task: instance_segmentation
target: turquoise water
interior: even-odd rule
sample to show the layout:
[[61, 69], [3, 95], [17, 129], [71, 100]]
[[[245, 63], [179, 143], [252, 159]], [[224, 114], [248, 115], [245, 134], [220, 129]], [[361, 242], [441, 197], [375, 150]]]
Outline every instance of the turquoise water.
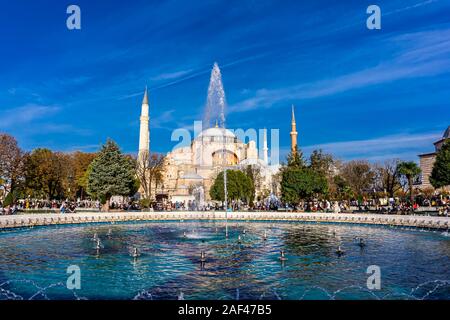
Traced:
[[[0, 232], [0, 299], [244, 299], [450, 299], [450, 238], [446, 233], [395, 228], [336, 224], [315, 224], [279, 222], [227, 222], [193, 222], [159, 222], [54, 226]], [[369, 276], [366, 272], [369, 265], [378, 265], [381, 271], [381, 290], [368, 290], [366, 283]], [[66, 286], [69, 265], [78, 265], [81, 271], [81, 290], [69, 290]], [[363, 249], [358, 246], [355, 237], [364, 237], [366, 245]], [[101, 249], [95, 249], [94, 233], [101, 239]], [[288, 260], [282, 263], [279, 259], [280, 250], [284, 250]], [[130, 254], [135, 246], [141, 254], [136, 260]], [[346, 252], [339, 257], [335, 251], [339, 245]], [[200, 252], [205, 251], [206, 263], [200, 263]], [[228, 228], [228, 240], [224, 235]], [[264, 231], [268, 240], [263, 240]]]

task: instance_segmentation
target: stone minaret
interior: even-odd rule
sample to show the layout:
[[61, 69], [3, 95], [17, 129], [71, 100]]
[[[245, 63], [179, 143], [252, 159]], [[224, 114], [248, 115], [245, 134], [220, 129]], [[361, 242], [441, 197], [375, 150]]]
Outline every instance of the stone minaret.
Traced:
[[145, 152], [149, 152], [150, 147], [150, 143], [149, 120], [149, 108], [147, 88], [146, 86], [142, 103], [140, 120], [140, 124], [139, 147], [139, 156], [140, 156]]
[[297, 148], [297, 133], [295, 117], [294, 110], [294, 105], [292, 105], [292, 113], [291, 130], [290, 134], [291, 138], [291, 152], [294, 153], [296, 152]]
[[263, 160], [265, 164], [268, 164], [268, 154], [267, 137], [267, 129], [265, 128], [263, 132]]

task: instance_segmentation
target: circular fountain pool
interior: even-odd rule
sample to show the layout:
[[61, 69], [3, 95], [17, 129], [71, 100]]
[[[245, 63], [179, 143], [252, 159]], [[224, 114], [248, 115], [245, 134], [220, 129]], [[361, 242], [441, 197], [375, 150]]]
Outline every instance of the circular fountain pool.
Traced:
[[[382, 227], [349, 225], [276, 222], [213, 222], [159, 222], [57, 226], [5, 231], [0, 233], [0, 299], [253, 299], [450, 299], [450, 239], [445, 233]], [[381, 290], [369, 290], [367, 286], [367, 268], [372, 265], [379, 266], [381, 273]], [[81, 273], [79, 290], [67, 288], [68, 266], [79, 266]], [[284, 250], [286, 261], [280, 261], [280, 250]], [[357, 238], [363, 238], [366, 246], [359, 246]], [[134, 248], [138, 249], [140, 256], [133, 258]], [[345, 254], [335, 254], [339, 245]], [[203, 250], [205, 263], [200, 262]], [[228, 239], [224, 236], [228, 228]], [[95, 233], [100, 241], [94, 239]]]

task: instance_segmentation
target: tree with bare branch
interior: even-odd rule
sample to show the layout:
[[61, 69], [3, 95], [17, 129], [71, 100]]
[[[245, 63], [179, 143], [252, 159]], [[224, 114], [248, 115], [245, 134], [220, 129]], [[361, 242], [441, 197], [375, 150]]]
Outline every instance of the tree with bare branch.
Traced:
[[367, 190], [373, 186], [374, 178], [374, 173], [372, 169], [371, 165], [368, 161], [362, 160], [355, 160], [345, 163], [341, 171], [342, 176], [348, 183], [357, 197], [362, 197], [363, 193]]
[[163, 181], [163, 173], [165, 166], [165, 162], [166, 158], [163, 154], [153, 153], [146, 151], [140, 153], [136, 162], [136, 173], [144, 194], [144, 199], [151, 200], [153, 196], [154, 191]]
[[398, 165], [400, 161], [399, 159], [390, 159], [381, 164], [375, 164], [375, 170], [376, 178], [375, 178], [377, 186], [385, 191], [390, 197], [394, 197], [394, 195], [397, 191], [401, 189], [401, 185], [399, 181]]
[[16, 189], [21, 179], [23, 178], [24, 170], [23, 162], [24, 158], [24, 153], [20, 148], [15, 138], [10, 135], [6, 134], [0, 133], [0, 188], [4, 190], [3, 195], [5, 196], [10, 192]]

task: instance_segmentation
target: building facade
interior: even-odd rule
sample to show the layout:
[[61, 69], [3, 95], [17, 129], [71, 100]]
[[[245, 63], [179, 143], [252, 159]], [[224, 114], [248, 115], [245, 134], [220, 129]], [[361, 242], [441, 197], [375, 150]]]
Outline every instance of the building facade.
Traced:
[[434, 163], [436, 159], [436, 155], [446, 140], [450, 139], [450, 125], [445, 131], [441, 139], [435, 142], [434, 143], [435, 152], [420, 154], [419, 159], [421, 171], [421, 179], [419, 187], [421, 189], [434, 188], [431, 184], [429, 179], [433, 168]]
[[[258, 182], [255, 182], [256, 198], [269, 195], [274, 191], [273, 176], [279, 171], [279, 163], [271, 164], [269, 158], [269, 150], [267, 140], [267, 129], [263, 130], [261, 147], [262, 151], [260, 155], [255, 139], [248, 139], [248, 143], [244, 143], [234, 131], [224, 128], [223, 110], [216, 118], [216, 125], [203, 130], [186, 146], [177, 148], [169, 152], [166, 156], [162, 182], [158, 185], [152, 185], [152, 198], [157, 200], [164, 198], [172, 202], [185, 202], [194, 201], [199, 207], [211, 201], [209, 191], [217, 175], [225, 169], [237, 169], [244, 170], [250, 168], [257, 173]], [[148, 93], [146, 88], [141, 110], [140, 125], [139, 150], [138, 162], [142, 155], [150, 152], [150, 126]], [[210, 81], [221, 81], [220, 71], [215, 64]], [[209, 87], [219, 87], [224, 100], [223, 88], [221, 84], [213, 86]], [[296, 144], [296, 126], [290, 136], [295, 135]], [[219, 127], [218, 122], [223, 126]], [[294, 115], [292, 110], [293, 120]]]

